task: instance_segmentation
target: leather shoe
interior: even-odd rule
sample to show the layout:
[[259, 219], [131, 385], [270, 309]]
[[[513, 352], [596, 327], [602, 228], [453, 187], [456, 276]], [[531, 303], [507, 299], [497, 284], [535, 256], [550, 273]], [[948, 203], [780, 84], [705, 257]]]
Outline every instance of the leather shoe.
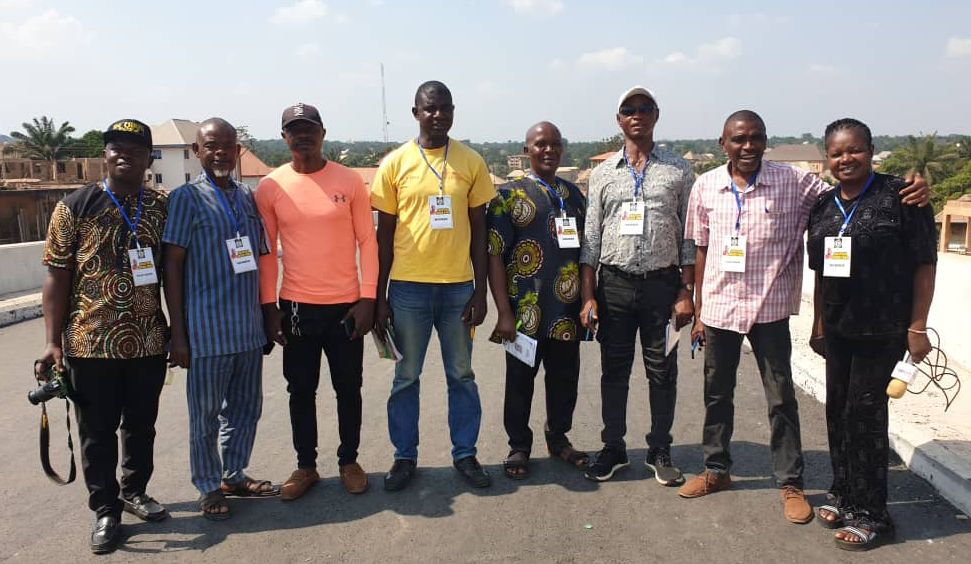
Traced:
[[128, 499], [123, 499], [123, 506], [125, 511], [132, 514], [145, 521], [160, 521], [166, 519], [169, 515], [165, 507], [159, 503], [150, 496], [146, 494], [140, 494]]
[[687, 481], [678, 491], [678, 495], [683, 498], [696, 498], [727, 489], [731, 486], [732, 482], [728, 473], [717, 472], [707, 469], [702, 473]]
[[384, 489], [387, 491], [398, 491], [404, 489], [414, 476], [416, 469], [416, 462], [412, 460], [402, 459], [396, 459], [391, 468], [384, 478]]
[[297, 499], [306, 493], [306, 491], [316, 483], [319, 479], [319, 474], [315, 468], [297, 468], [291, 475], [281, 488], [281, 499], [285, 501], [291, 501]]
[[470, 456], [454, 461], [453, 465], [466, 480], [475, 488], [485, 488], [491, 485], [491, 478], [474, 456]]
[[360, 494], [365, 492], [368, 488], [368, 476], [358, 463], [354, 462], [349, 464], [339, 466], [340, 478], [344, 487], [348, 493], [355, 494]]
[[120, 537], [120, 519], [112, 515], [108, 515], [97, 519], [91, 534], [90, 545], [91, 551], [95, 554], [105, 554], [113, 552], [117, 547]]
[[796, 524], [804, 524], [810, 522], [813, 518], [813, 511], [805, 497], [804, 491], [800, 488], [790, 485], [782, 486], [781, 495], [784, 506], [784, 516], [790, 522]]

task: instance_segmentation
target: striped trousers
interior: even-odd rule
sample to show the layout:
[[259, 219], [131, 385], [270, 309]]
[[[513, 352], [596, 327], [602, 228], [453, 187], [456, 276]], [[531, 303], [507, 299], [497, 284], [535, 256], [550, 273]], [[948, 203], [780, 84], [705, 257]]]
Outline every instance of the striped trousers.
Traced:
[[248, 351], [227, 355], [192, 358], [187, 378], [187, 399], [189, 416], [190, 466], [192, 483], [203, 494], [219, 489], [221, 480], [235, 482], [245, 479], [244, 470], [248, 465], [262, 408], [262, 349]]

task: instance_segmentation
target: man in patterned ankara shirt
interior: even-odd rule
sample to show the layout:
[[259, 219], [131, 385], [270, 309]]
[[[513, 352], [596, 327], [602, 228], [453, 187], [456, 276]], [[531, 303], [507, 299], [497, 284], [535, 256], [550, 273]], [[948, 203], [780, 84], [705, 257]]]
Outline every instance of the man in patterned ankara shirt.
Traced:
[[[34, 368], [40, 380], [49, 367], [68, 371], [77, 412], [84, 479], [89, 493], [89, 508], [97, 514], [89, 548], [99, 554], [114, 551], [119, 540], [120, 514], [123, 508], [144, 520], [155, 521], [168, 517], [167, 510], [145, 492], [153, 470], [153, 453], [158, 402], [165, 376], [166, 321], [160, 305], [158, 264], [160, 260], [161, 239], [167, 213], [166, 195], [143, 186], [144, 173], [151, 163], [152, 139], [148, 125], [128, 118], [113, 123], [104, 134], [108, 178], [74, 191], [57, 204], [52, 215], [43, 261], [49, 271], [42, 290], [47, 346]], [[116, 475], [119, 425], [122, 445], [122, 476], [120, 487]]]
[[518, 331], [537, 340], [536, 360], [531, 367], [507, 352], [504, 410], [504, 423], [511, 451], [504, 462], [504, 471], [510, 479], [526, 479], [533, 438], [529, 420], [535, 380], [541, 361], [545, 370], [547, 419], [544, 428], [549, 453], [579, 468], [586, 465], [587, 455], [573, 448], [566, 435], [572, 426], [579, 375], [579, 245], [579, 230], [583, 227], [586, 200], [576, 186], [555, 176], [563, 151], [561, 132], [551, 122], [540, 122], [527, 131], [524, 149], [530, 160], [529, 176], [500, 187], [489, 208], [489, 283], [499, 315], [492, 340], [514, 341]]
[[624, 135], [624, 147], [594, 170], [590, 178], [586, 224], [581, 251], [582, 324], [598, 330], [602, 369], [601, 388], [604, 447], [585, 474], [589, 480], [608, 481], [616, 471], [629, 465], [624, 439], [630, 374], [633, 362], [635, 338], [639, 330], [650, 393], [651, 431], [646, 437], [649, 449], [645, 463], [662, 485], [672, 486], [683, 482], [682, 473], [670, 460], [671, 429], [675, 410], [677, 373], [676, 350], [666, 355], [666, 324], [674, 316], [678, 329], [689, 322], [693, 313], [691, 294], [694, 277], [694, 244], [683, 237], [687, 205], [694, 175], [689, 163], [653, 143], [653, 131], [660, 114], [655, 94], [638, 85], [620, 95], [616, 120]]

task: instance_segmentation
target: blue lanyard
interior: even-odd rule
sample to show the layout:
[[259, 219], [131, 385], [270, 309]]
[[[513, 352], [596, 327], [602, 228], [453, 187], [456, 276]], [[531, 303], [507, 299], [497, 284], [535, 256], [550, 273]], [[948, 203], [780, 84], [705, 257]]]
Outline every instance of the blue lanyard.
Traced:
[[535, 175], [530, 173], [528, 177], [543, 186], [558, 202], [562, 216], [566, 218], [566, 209], [564, 201], [555, 188], [542, 179]]
[[419, 151], [425, 163], [428, 167], [439, 180], [439, 185], [440, 193], [444, 194], [444, 175], [446, 170], [449, 144], [449, 140], [446, 139], [445, 149], [441, 173], [438, 172], [429, 162], [423, 148], [416, 136], [415, 142], [419, 149]]
[[875, 177], [875, 173], [871, 172], [866, 184], [848, 214], [839, 198], [839, 186], [835, 195], [834, 196], [834, 200], [839, 210], [843, 216], [844, 220], [838, 232], [838, 236], [842, 237], [860, 203], [872, 184]]
[[[240, 223], [237, 215], [241, 210], [241, 204], [239, 192], [239, 188], [236, 186], [234, 193], [235, 198], [236, 212], [234, 213], [220, 187], [215, 184], [211, 177], [206, 172], [206, 177], [216, 194], [224, 209], [232, 222], [237, 238], [240, 238]], [[234, 184], [232, 179], [230, 177], [230, 184]]]
[[124, 208], [110, 189], [109, 181], [106, 177], [103, 182], [106, 193], [117, 208], [135, 240], [136, 247], [140, 248], [137, 236], [137, 230], [142, 212], [143, 206], [143, 198], [144, 188], [140, 187], [138, 195], [138, 202], [134, 221], [131, 220]]
[[[731, 189], [736, 201], [738, 211], [735, 226], [736, 235], [740, 232], [740, 223], [743, 206], [743, 199], [732, 177], [731, 184]], [[758, 173], [757, 169], [750, 178], [748, 182], [748, 186], [753, 186], [756, 181]]]
[[624, 161], [634, 183], [634, 198], [637, 199], [640, 195], [643, 183], [645, 178], [648, 161], [646, 161], [642, 170], [638, 173], [634, 167], [630, 163], [626, 151], [626, 145], [623, 150], [623, 155]]

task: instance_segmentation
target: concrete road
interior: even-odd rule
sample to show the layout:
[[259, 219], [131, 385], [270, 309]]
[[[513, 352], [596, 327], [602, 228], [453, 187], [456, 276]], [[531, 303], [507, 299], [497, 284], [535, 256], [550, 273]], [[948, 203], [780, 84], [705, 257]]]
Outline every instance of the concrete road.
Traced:
[[[125, 514], [126, 543], [114, 554], [101, 561], [372, 562], [607, 562], [630, 561], [677, 562], [968, 562], [971, 551], [971, 524], [921, 480], [897, 464], [891, 470], [891, 510], [898, 525], [898, 543], [858, 556], [834, 548], [831, 533], [815, 523], [796, 527], [783, 520], [778, 491], [772, 486], [764, 398], [751, 354], [743, 355], [736, 413], [734, 489], [696, 500], [680, 500], [674, 490], [659, 486], [644, 467], [644, 434], [648, 431], [647, 388], [642, 365], [632, 377], [628, 442], [633, 465], [609, 482], [595, 485], [562, 463], [546, 458], [542, 443], [543, 391], [538, 385], [532, 422], [537, 435], [531, 479], [519, 483], [504, 478], [499, 463], [507, 452], [501, 412], [504, 360], [499, 348], [486, 340], [495, 318], [491, 313], [475, 339], [474, 364], [485, 410], [478, 453], [495, 478], [493, 488], [473, 491], [458, 478], [450, 464], [444, 381], [437, 341], [433, 339], [423, 379], [422, 439], [419, 475], [406, 491], [390, 494], [381, 489], [381, 476], [391, 464], [392, 450], [387, 437], [385, 404], [394, 365], [378, 359], [369, 341], [366, 349], [363, 444], [360, 461], [370, 475], [372, 489], [361, 497], [345, 494], [337, 478], [335, 400], [325, 373], [318, 402], [322, 482], [302, 499], [288, 504], [275, 499], [233, 501], [233, 519], [215, 524], [198, 517], [195, 489], [189, 484], [184, 376], [180, 371], [162, 393], [156, 450], [156, 470], [149, 492], [169, 507], [173, 518], [159, 524], [142, 523]], [[21, 562], [95, 561], [87, 547], [91, 518], [82, 481], [60, 488], [44, 478], [36, 455], [39, 409], [28, 404], [24, 395], [32, 384], [30, 368], [44, 341], [41, 319], [0, 329], [0, 477], [0, 536], [0, 559]], [[282, 482], [295, 467], [279, 348], [266, 360], [264, 413], [249, 474]], [[690, 474], [701, 470], [701, 359], [693, 360], [682, 349], [679, 405], [675, 429], [674, 460]], [[600, 447], [599, 351], [595, 344], [584, 343], [581, 391], [572, 438], [575, 446], [593, 451]], [[820, 503], [830, 478], [822, 405], [800, 395], [808, 488], [815, 503]], [[63, 402], [51, 403], [55, 468], [66, 472]]]

